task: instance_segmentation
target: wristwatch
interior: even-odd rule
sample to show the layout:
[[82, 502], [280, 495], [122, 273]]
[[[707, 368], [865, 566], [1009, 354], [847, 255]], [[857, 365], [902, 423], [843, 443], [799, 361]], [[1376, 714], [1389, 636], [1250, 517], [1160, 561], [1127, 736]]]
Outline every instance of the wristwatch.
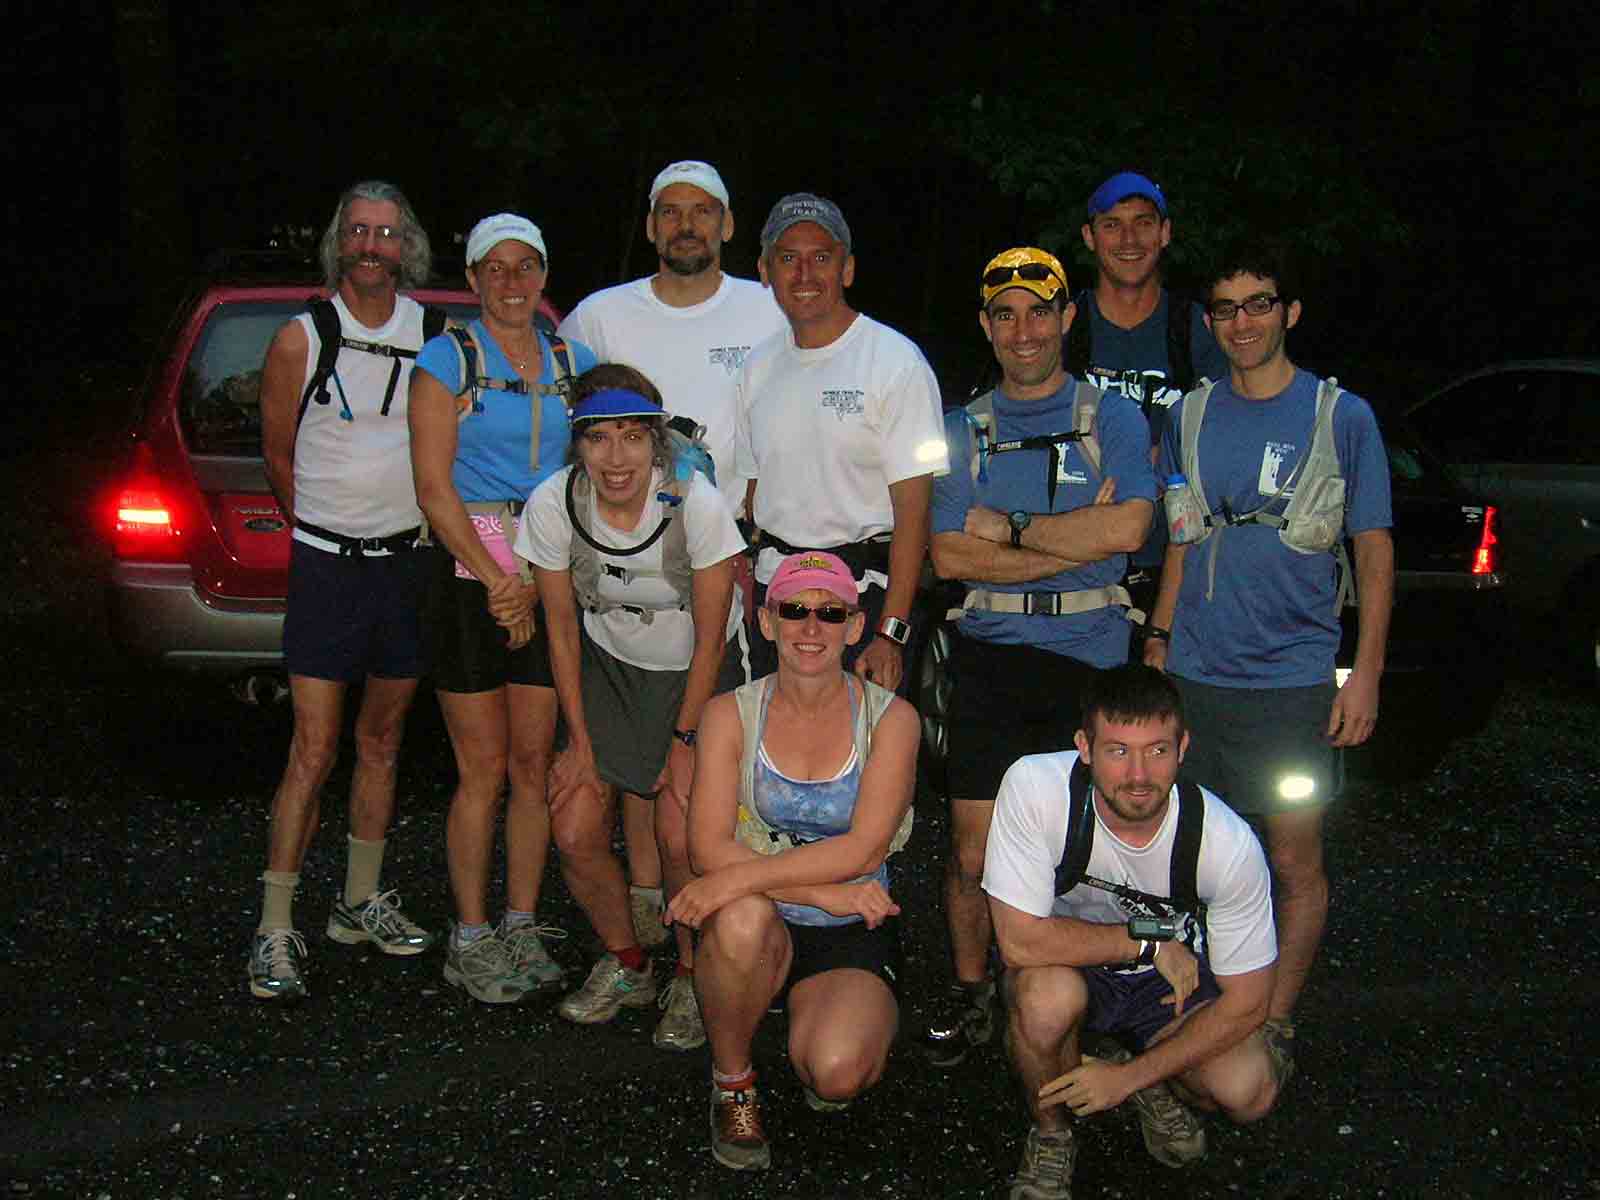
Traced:
[[907, 621], [893, 616], [883, 618], [876, 633], [902, 647], [907, 644], [911, 631], [911, 627]]
[[1127, 931], [1130, 939], [1144, 941], [1169, 941], [1178, 938], [1181, 931], [1178, 922], [1172, 918], [1162, 918], [1143, 916], [1129, 917], [1127, 924]]
[[1152, 625], [1146, 626], [1144, 636], [1147, 641], [1171, 642], [1171, 630]]
[[1022, 533], [1031, 524], [1032, 514], [1026, 511], [1019, 510], [1010, 512], [1008, 516], [1011, 532], [1011, 546], [1020, 549]]
[[672, 736], [687, 747], [694, 748], [697, 741], [697, 731], [692, 729], [687, 730], [674, 728]]

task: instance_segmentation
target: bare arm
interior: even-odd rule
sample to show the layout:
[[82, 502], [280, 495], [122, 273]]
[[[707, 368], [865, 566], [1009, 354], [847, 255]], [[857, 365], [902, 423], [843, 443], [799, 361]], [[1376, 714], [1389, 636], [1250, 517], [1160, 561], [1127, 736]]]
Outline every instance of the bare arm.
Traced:
[[309, 341], [299, 321], [291, 320], [278, 329], [268, 349], [262, 372], [259, 401], [262, 426], [262, 446], [268, 483], [284, 516], [292, 523], [294, 518], [294, 485], [293, 462], [299, 417], [299, 404], [306, 370]]
[[930, 545], [930, 552], [936, 573], [942, 578], [1010, 584], [1025, 583], [1052, 577], [1078, 564], [1037, 551], [988, 540], [963, 531], [951, 531], [933, 534]]
[[[714, 690], [727, 643], [726, 633], [737, 559], [731, 557], [711, 566], [694, 570], [691, 579], [691, 608], [694, 624], [694, 647], [686, 678], [684, 694], [675, 720], [675, 729], [692, 731], [698, 728], [704, 708]], [[670, 784], [676, 802], [684, 804], [691, 789], [697, 752], [674, 737], [669, 742], [668, 759], [657, 787]]]
[[1366, 741], [1374, 731], [1378, 715], [1380, 682], [1385, 662], [1387, 636], [1393, 604], [1395, 580], [1395, 561], [1392, 537], [1388, 529], [1371, 529], [1353, 535], [1359, 611], [1359, 623], [1356, 654], [1352, 672], [1335, 698], [1326, 732], [1335, 747], [1356, 746]]
[[[1147, 628], [1172, 630], [1185, 567], [1185, 561], [1188, 545], [1169, 543], [1165, 552], [1158, 593]], [[1165, 671], [1169, 646], [1167, 641], [1155, 638], [1146, 638], [1143, 659], [1146, 665]]]
[[[489, 607], [501, 624], [511, 627], [531, 619], [534, 592], [517, 576], [504, 571], [480, 541], [451, 477], [457, 446], [457, 409], [455, 399], [439, 381], [423, 369], [412, 371], [408, 406], [412, 467], [418, 503], [429, 522], [431, 534], [488, 589]], [[512, 649], [528, 640], [514, 630]]]
[[551, 808], [555, 809], [570, 796], [572, 785], [583, 781], [598, 782], [597, 766], [585, 719], [581, 683], [581, 659], [579, 619], [569, 570], [554, 571], [534, 566], [534, 576], [544, 616], [551, 668], [560, 707], [568, 732], [568, 742], [552, 767]]
[[1136, 958], [1140, 951], [1140, 943], [1129, 937], [1125, 926], [1090, 922], [1062, 916], [1036, 917], [989, 895], [988, 904], [997, 942], [1009, 967], [1056, 966], [1084, 967], [1126, 963]]
[[1136, 498], [1110, 504], [1096, 504], [1063, 513], [1036, 516], [1021, 535], [1023, 546], [1079, 562], [1093, 562], [1137, 550], [1149, 534], [1154, 506], [1150, 500]]
[[[924, 555], [927, 551], [931, 515], [932, 475], [921, 475], [891, 483], [889, 487], [894, 522], [889, 551], [888, 583], [882, 616], [909, 619], [920, 580]], [[872, 638], [855, 662], [855, 673], [891, 690], [897, 689], [904, 671], [903, 648], [869, 629], [865, 636]]]

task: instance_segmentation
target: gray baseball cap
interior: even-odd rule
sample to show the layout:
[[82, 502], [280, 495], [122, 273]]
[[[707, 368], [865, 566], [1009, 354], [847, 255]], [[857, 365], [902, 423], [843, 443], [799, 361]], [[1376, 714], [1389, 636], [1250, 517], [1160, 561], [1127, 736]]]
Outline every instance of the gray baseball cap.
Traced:
[[763, 251], [767, 250], [783, 233], [794, 225], [807, 222], [817, 224], [845, 247], [847, 253], [851, 252], [852, 240], [848, 225], [839, 207], [831, 201], [811, 193], [793, 193], [783, 197], [773, 206], [762, 228], [761, 241]]

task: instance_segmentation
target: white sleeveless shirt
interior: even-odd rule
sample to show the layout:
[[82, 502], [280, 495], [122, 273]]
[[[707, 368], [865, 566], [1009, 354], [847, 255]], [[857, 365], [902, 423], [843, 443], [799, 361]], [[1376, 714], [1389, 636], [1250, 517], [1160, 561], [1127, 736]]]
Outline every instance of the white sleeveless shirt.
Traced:
[[[320, 405], [314, 397], [306, 404], [296, 438], [294, 460], [296, 518], [353, 538], [383, 537], [415, 527], [422, 520], [415, 494], [409, 449], [408, 396], [413, 359], [395, 359], [342, 346], [327, 385], [330, 403]], [[338, 293], [331, 298], [345, 336], [417, 351], [423, 343], [423, 307], [414, 300], [399, 296], [390, 319], [379, 329], [358, 323]], [[297, 317], [309, 341], [301, 395], [309, 383], [319, 357], [321, 342], [309, 313]], [[400, 368], [388, 414], [380, 412], [396, 361]], [[297, 530], [295, 538], [320, 545], [321, 539], [312, 541]], [[347, 403], [351, 419], [343, 419]]]

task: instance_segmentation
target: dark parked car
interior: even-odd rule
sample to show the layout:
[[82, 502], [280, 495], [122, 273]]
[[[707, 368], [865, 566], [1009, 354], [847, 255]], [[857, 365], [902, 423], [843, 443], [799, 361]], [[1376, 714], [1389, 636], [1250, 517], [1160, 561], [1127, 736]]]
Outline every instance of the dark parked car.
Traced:
[[[128, 467], [108, 498], [106, 517], [114, 559], [107, 590], [113, 639], [129, 655], [167, 667], [234, 678], [249, 698], [280, 690], [281, 636], [291, 527], [267, 486], [261, 450], [259, 386], [265, 351], [277, 327], [326, 291], [306, 268], [279, 257], [236, 258], [197, 285], [179, 309], [156, 353], [133, 425]], [[443, 307], [454, 320], [477, 314], [476, 296], [461, 287], [441, 286], [410, 293], [422, 303]]]
[[1512, 361], [1484, 368], [1444, 386], [1410, 408], [1407, 415], [1468, 489], [1499, 507], [1508, 519], [1506, 544], [1517, 565], [1510, 600], [1553, 616], [1546, 626], [1563, 642], [1563, 653], [1575, 665], [1600, 682], [1600, 358]]
[[[1500, 521], [1496, 509], [1466, 492], [1412, 431], [1398, 421], [1382, 423], [1390, 461], [1397, 568], [1397, 588], [1381, 697], [1382, 713], [1373, 741], [1353, 752], [1355, 769], [1397, 773], [1425, 769], [1450, 737], [1481, 727], [1503, 685], [1506, 618]], [[958, 584], [934, 583], [924, 590], [920, 603], [930, 630], [923, 642], [912, 686], [923, 721], [925, 757], [938, 780], [946, 743], [948, 632], [943, 610], [961, 594]], [[1348, 609], [1337, 664], [1341, 683], [1355, 655], [1356, 609]]]

